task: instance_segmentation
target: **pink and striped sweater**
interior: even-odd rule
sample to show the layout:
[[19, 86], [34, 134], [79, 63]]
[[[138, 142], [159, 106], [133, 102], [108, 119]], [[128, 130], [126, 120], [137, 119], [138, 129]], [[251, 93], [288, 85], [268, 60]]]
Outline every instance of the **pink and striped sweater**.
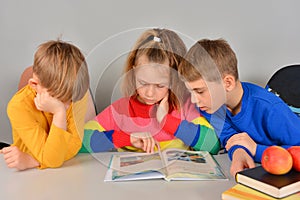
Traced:
[[160, 142], [173, 140], [177, 138], [181, 139], [186, 145], [194, 148], [197, 150], [207, 150], [212, 153], [216, 153], [220, 147], [218, 138], [209, 123], [199, 113], [194, 104], [188, 99], [182, 107], [180, 111], [176, 110], [171, 111], [165, 118], [161, 124], [156, 120], [156, 112], [158, 104], [154, 105], [147, 105], [138, 101], [136, 97], [133, 96], [129, 98], [122, 98], [116, 101], [109, 106], [95, 117], [93, 121], [87, 123], [83, 140], [83, 144], [80, 152], [92, 152], [107, 151], [113, 148], [120, 148], [126, 146], [131, 146], [130, 139], [130, 134], [137, 132], [150, 132], [156, 141]]

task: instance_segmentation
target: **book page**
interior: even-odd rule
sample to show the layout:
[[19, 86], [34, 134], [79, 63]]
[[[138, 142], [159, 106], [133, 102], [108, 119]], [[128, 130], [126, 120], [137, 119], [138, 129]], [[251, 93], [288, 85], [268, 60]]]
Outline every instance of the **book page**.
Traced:
[[145, 173], [153, 171], [158, 171], [162, 173], [163, 173], [163, 166], [160, 155], [157, 151], [156, 153], [151, 154], [145, 153], [134, 153], [123, 155], [114, 155], [112, 159], [111, 166], [109, 167], [113, 170], [112, 175], [114, 180], [115, 179], [119, 177], [126, 176], [134, 174], [138, 174]]
[[168, 174], [167, 179], [179, 179], [186, 180], [193, 179], [197, 180], [218, 179], [226, 179], [226, 176], [222, 172], [221, 168], [218, 164], [208, 152], [204, 151], [190, 151], [175, 149], [168, 149], [163, 152], [164, 162], [166, 163], [167, 173]]

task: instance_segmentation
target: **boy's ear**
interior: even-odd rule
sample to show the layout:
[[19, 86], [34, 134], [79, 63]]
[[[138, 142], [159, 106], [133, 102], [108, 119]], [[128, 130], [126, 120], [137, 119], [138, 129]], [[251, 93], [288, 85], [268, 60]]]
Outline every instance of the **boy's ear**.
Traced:
[[236, 81], [234, 77], [231, 75], [225, 75], [224, 79], [223, 77], [223, 82], [225, 90], [228, 92], [234, 89], [236, 85]]
[[30, 78], [28, 81], [28, 83], [32, 88], [36, 89], [38, 84], [38, 80], [34, 77]]

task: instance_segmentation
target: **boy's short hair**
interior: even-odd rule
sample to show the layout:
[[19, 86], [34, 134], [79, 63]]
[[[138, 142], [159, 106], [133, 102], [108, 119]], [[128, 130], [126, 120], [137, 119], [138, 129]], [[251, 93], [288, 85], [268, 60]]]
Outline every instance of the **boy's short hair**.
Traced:
[[50, 95], [58, 99], [63, 102], [71, 101], [75, 102], [81, 99], [86, 93], [89, 87], [89, 77], [87, 65], [84, 55], [81, 52], [76, 46], [60, 40], [55, 41], [51, 40], [40, 45], [34, 56], [33, 72], [39, 79], [40, 83], [43, 87], [47, 88]]
[[235, 54], [228, 43], [223, 39], [212, 40], [206, 39], [202, 39], [192, 46], [181, 63], [178, 70], [180, 74], [184, 80], [190, 82], [195, 81], [199, 79], [204, 79], [207, 81], [219, 82], [225, 75], [233, 75], [236, 80], [239, 80], [238, 74], [237, 63], [237, 59]]

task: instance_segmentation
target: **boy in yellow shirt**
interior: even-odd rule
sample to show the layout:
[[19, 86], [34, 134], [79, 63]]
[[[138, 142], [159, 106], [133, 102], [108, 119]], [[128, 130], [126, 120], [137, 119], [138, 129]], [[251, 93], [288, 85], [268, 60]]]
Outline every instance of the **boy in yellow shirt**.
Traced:
[[8, 116], [11, 124], [13, 137], [13, 143], [10, 147], [6, 147], [2, 149], [7, 166], [19, 170], [23, 170], [37, 167], [41, 169], [49, 167], [59, 167], [67, 160], [76, 155], [81, 146], [81, 139], [83, 132], [84, 121], [87, 105], [87, 93], [89, 86], [89, 78], [87, 66], [84, 56], [77, 47], [71, 44], [58, 40], [56, 41], [49, 41], [40, 45], [34, 57], [33, 72], [33, 77], [28, 81], [28, 85], [16, 93], [9, 102], [7, 109]]

